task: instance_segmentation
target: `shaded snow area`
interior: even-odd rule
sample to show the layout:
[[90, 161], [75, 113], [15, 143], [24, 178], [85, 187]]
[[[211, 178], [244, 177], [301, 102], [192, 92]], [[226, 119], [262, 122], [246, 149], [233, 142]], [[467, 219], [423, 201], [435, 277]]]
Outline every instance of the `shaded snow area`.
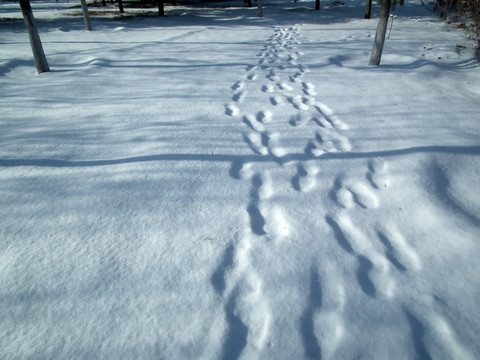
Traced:
[[166, 6], [166, 17], [92, 16], [93, 33], [84, 31], [82, 17], [67, 15], [78, 2], [32, 1], [32, 5], [51, 71], [37, 76], [27, 35], [17, 2], [1, 2], [0, 44], [0, 359], [480, 359], [480, 136], [480, 68], [466, 34], [438, 20], [430, 8], [414, 1], [398, 8], [380, 67], [367, 67], [380, 9], [374, 4], [373, 20], [364, 20], [364, 1], [322, 2], [322, 10], [316, 13], [313, 2], [265, 1], [263, 19], [239, 2]]

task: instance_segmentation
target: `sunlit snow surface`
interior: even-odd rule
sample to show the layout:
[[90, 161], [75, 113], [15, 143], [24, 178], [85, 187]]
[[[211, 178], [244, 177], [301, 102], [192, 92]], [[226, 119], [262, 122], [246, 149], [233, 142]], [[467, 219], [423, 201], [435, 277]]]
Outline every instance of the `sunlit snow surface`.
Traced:
[[93, 33], [84, 31], [82, 18], [65, 15], [79, 12], [75, 2], [36, 1], [32, 4], [51, 72], [37, 75], [17, 2], [0, 3], [0, 118], [0, 359], [303, 359], [480, 359], [480, 191], [480, 67], [473, 57], [472, 43], [462, 30], [449, 29], [430, 8], [414, 2], [398, 8], [380, 67], [367, 67], [377, 20], [364, 20], [364, 1], [345, 1], [340, 7], [322, 0], [322, 10], [316, 13], [313, 2], [264, 1], [264, 18], [240, 2], [166, 6], [166, 18], [92, 16]]

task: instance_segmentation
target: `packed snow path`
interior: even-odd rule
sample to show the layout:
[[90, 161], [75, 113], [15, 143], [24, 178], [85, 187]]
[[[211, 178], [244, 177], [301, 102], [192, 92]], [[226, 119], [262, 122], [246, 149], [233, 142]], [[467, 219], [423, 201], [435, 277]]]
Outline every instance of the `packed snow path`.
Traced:
[[[376, 23], [363, 20], [364, 1], [340, 6], [323, 5], [322, 12], [313, 12], [311, 2], [265, 4], [265, 18], [257, 19], [255, 10], [227, 7], [170, 7], [165, 18], [93, 19], [94, 32], [84, 32], [81, 18], [64, 17], [57, 9], [63, 2], [33, 2], [52, 73], [36, 76], [22, 22], [0, 21], [0, 199], [0, 304], [2, 311], [0, 358], [198, 359], [476, 359], [480, 357], [478, 300], [480, 296], [480, 197], [477, 192], [480, 167], [479, 124], [480, 71], [468, 51], [463, 32], [447, 31], [420, 2], [400, 9], [380, 68], [366, 67]], [[14, 1], [0, 4], [10, 19], [21, 16]]]

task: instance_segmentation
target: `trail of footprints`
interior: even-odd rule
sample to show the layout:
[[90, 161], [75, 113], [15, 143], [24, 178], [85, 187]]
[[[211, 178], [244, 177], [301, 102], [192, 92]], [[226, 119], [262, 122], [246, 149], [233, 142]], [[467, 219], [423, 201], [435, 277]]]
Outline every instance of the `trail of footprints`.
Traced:
[[388, 165], [383, 161], [376, 159], [369, 162], [367, 173], [363, 179], [357, 179], [353, 177], [338, 176], [330, 193], [330, 198], [337, 204], [339, 211], [333, 215], [327, 215], [326, 220], [332, 229], [339, 246], [347, 253], [356, 257], [358, 264], [356, 276], [359, 286], [365, 294], [371, 297], [376, 297], [379, 292], [391, 299], [395, 294], [395, 285], [391, 271], [397, 271], [404, 272], [408, 270], [413, 271], [419, 271], [421, 267], [419, 258], [415, 251], [411, 248], [394, 224], [380, 225], [376, 235], [377, 239], [373, 241], [365, 235], [363, 231], [354, 223], [349, 215], [351, 211], [358, 211], [358, 209], [373, 210], [379, 207], [380, 203], [376, 194], [379, 190], [390, 186], [390, 179], [388, 175]]
[[[245, 77], [232, 86], [232, 102], [225, 106], [225, 114], [240, 119], [246, 126], [244, 140], [256, 155], [268, 157], [272, 160], [262, 164], [262, 172], [255, 170], [254, 164], [235, 161], [230, 170], [231, 177], [251, 183], [246, 214], [247, 231], [239, 235], [234, 245], [227, 249], [224, 259], [212, 278], [212, 284], [225, 300], [225, 314], [229, 326], [223, 351], [223, 358], [257, 357], [268, 343], [269, 328], [272, 322], [270, 306], [262, 291], [262, 281], [251, 260], [252, 251], [258, 251], [254, 245], [259, 241], [280, 241], [288, 237], [291, 231], [288, 216], [282, 207], [274, 205], [275, 189], [267, 164], [280, 168], [289, 161], [290, 151], [282, 146], [280, 133], [275, 126], [284, 121], [293, 128], [309, 129], [311, 135], [301, 150], [305, 159], [294, 164], [295, 174], [291, 180], [292, 189], [305, 193], [313, 190], [317, 186], [321, 168], [318, 159], [325, 154], [352, 151], [352, 145], [345, 135], [349, 127], [325, 104], [316, 99], [317, 92], [313, 84], [303, 79], [309, 70], [298, 62], [303, 53], [297, 49], [300, 44], [300, 25], [286, 27], [275, 27], [274, 32], [258, 55], [258, 63], [247, 67]], [[335, 180], [329, 195], [337, 210], [327, 215], [325, 220], [332, 230], [338, 246], [348, 256], [353, 256], [357, 264], [355, 275], [360, 290], [369, 298], [383, 296], [388, 299], [395, 295], [396, 288], [394, 272], [421, 271], [421, 259], [393, 223], [379, 225], [375, 239], [371, 239], [352, 220], [351, 213], [361, 211], [374, 211], [381, 205], [378, 193], [391, 185], [387, 163], [379, 159], [369, 161], [364, 177], [341, 174]], [[332, 357], [344, 334], [345, 328], [341, 320], [346, 298], [344, 285], [321, 279], [316, 269], [312, 269], [311, 276], [310, 305], [301, 318], [305, 352], [306, 357]], [[265, 99], [265, 107], [253, 113], [248, 109], [247, 96]], [[336, 296], [336, 302], [322, 303], [322, 293], [325, 289]], [[294, 114], [286, 120], [276, 108], [290, 106]]]
[[[257, 64], [246, 68], [246, 76], [232, 85], [232, 102], [226, 106], [226, 115], [240, 118], [247, 128], [243, 139], [256, 155], [270, 157], [274, 166], [282, 166], [288, 159], [289, 151], [281, 145], [280, 135], [275, 126], [283, 121], [293, 128], [300, 128], [304, 133], [307, 126], [311, 128], [311, 137], [307, 139], [301, 151], [306, 160], [296, 162], [296, 174], [292, 177], [291, 184], [296, 191], [307, 192], [316, 188], [320, 168], [315, 159], [327, 153], [351, 151], [351, 146], [347, 138], [341, 133], [349, 128], [327, 105], [316, 100], [315, 86], [303, 80], [308, 69], [297, 62], [303, 53], [298, 51], [300, 26], [296, 25], [286, 28], [277, 27], [268, 42], [257, 55], [259, 59]], [[255, 241], [281, 241], [289, 236], [291, 229], [288, 216], [282, 207], [274, 203], [275, 187], [268, 171], [256, 172], [254, 164], [237, 161], [232, 164], [230, 175], [234, 178], [250, 182], [249, 202], [246, 209], [248, 232], [240, 236], [236, 245], [228, 249], [212, 280], [214, 286], [225, 298], [225, 313], [229, 324], [223, 357], [236, 357], [260, 352], [268, 341], [268, 331], [271, 321], [269, 305], [262, 293], [262, 280], [255, 271], [250, 256]], [[317, 272], [311, 271], [311, 304], [317, 304], [306, 310], [302, 318], [302, 330], [306, 354], [317, 358], [321, 351], [313, 326], [322, 305], [318, 299], [320, 284]], [[327, 336], [330, 344], [339, 343], [343, 330], [338, 318], [344, 301], [339, 304], [324, 304], [323, 309], [331, 309], [330, 313], [322, 312], [323, 324], [332, 331]], [[264, 98], [266, 106], [255, 113], [250, 112], [246, 103], [249, 95]], [[284, 119], [276, 109], [283, 106], [290, 106], [294, 115]], [[231, 351], [234, 336], [241, 345], [238, 350]], [[255, 316], [241, 309], [246, 304], [254, 310]], [[336, 283], [330, 291], [343, 293]], [[326, 347], [324, 351], [335, 351]], [[263, 164], [262, 169], [269, 167]], [[214, 281], [218, 277], [222, 281]]]
[[[249, 129], [244, 135], [244, 140], [256, 154], [273, 157], [279, 164], [288, 161], [288, 157], [292, 152], [281, 145], [280, 133], [276, 130], [277, 124], [287, 121], [289, 125], [295, 128], [311, 127], [311, 136], [301, 150], [306, 157], [317, 158], [327, 153], [344, 152], [350, 151], [352, 147], [347, 137], [341, 134], [349, 128], [328, 106], [315, 98], [316, 93], [315, 86], [311, 83], [304, 81], [304, 76], [309, 70], [298, 62], [303, 53], [297, 49], [300, 44], [300, 25], [296, 25], [289, 27], [276, 27], [273, 34], [258, 55], [258, 64], [247, 66], [245, 78], [237, 82], [232, 86], [233, 94], [231, 103], [226, 106], [226, 114], [235, 117], [241, 117]], [[298, 171], [292, 180], [293, 187], [299, 191], [311, 191], [315, 186], [315, 176], [318, 172], [317, 167], [299, 163]], [[246, 97], [248, 92], [252, 93], [254, 99], [264, 97], [269, 100], [264, 103], [269, 105], [255, 113], [241, 110]], [[288, 119], [283, 119], [281, 113], [276, 108], [287, 105], [293, 107], [295, 113]]]
[[241, 353], [244, 358], [257, 358], [259, 353], [266, 347], [271, 323], [271, 312], [268, 300], [263, 293], [263, 280], [255, 270], [255, 264], [252, 260], [252, 252], [262, 251], [255, 244], [260, 240], [269, 241], [271, 235], [278, 241], [284, 236], [288, 236], [289, 231], [288, 222], [281, 208], [267, 205], [274, 193], [272, 180], [268, 172], [260, 173], [255, 171], [252, 164], [238, 162], [233, 164], [230, 174], [234, 178], [250, 182], [250, 188], [245, 220], [247, 224], [224, 254], [223, 261], [214, 273], [211, 280], [216, 291], [223, 296], [225, 305], [225, 314], [228, 325], [222, 356], [223, 359], [238, 358]]

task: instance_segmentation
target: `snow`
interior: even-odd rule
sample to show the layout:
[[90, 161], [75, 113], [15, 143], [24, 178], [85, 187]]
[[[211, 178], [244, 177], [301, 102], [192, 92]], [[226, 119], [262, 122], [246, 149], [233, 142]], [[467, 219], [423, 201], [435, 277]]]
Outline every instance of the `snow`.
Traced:
[[239, 2], [166, 6], [167, 17], [120, 17], [109, 14], [92, 17], [93, 32], [84, 31], [82, 17], [69, 16], [77, 2], [33, 1], [32, 5], [51, 72], [36, 75], [27, 34], [16, 2], [1, 2], [0, 25], [0, 253], [0, 358], [203, 359], [354, 359], [475, 359], [480, 357], [478, 298], [480, 294], [480, 194], [478, 190], [480, 171], [480, 71], [468, 35], [438, 20], [428, 7], [415, 0], [397, 9], [380, 67], [367, 67], [377, 20], [363, 20], [364, 2], [353, 0], [339, 6], [322, 1], [322, 11], [314, 12], [314, 2], [264, 1], [264, 18]]

